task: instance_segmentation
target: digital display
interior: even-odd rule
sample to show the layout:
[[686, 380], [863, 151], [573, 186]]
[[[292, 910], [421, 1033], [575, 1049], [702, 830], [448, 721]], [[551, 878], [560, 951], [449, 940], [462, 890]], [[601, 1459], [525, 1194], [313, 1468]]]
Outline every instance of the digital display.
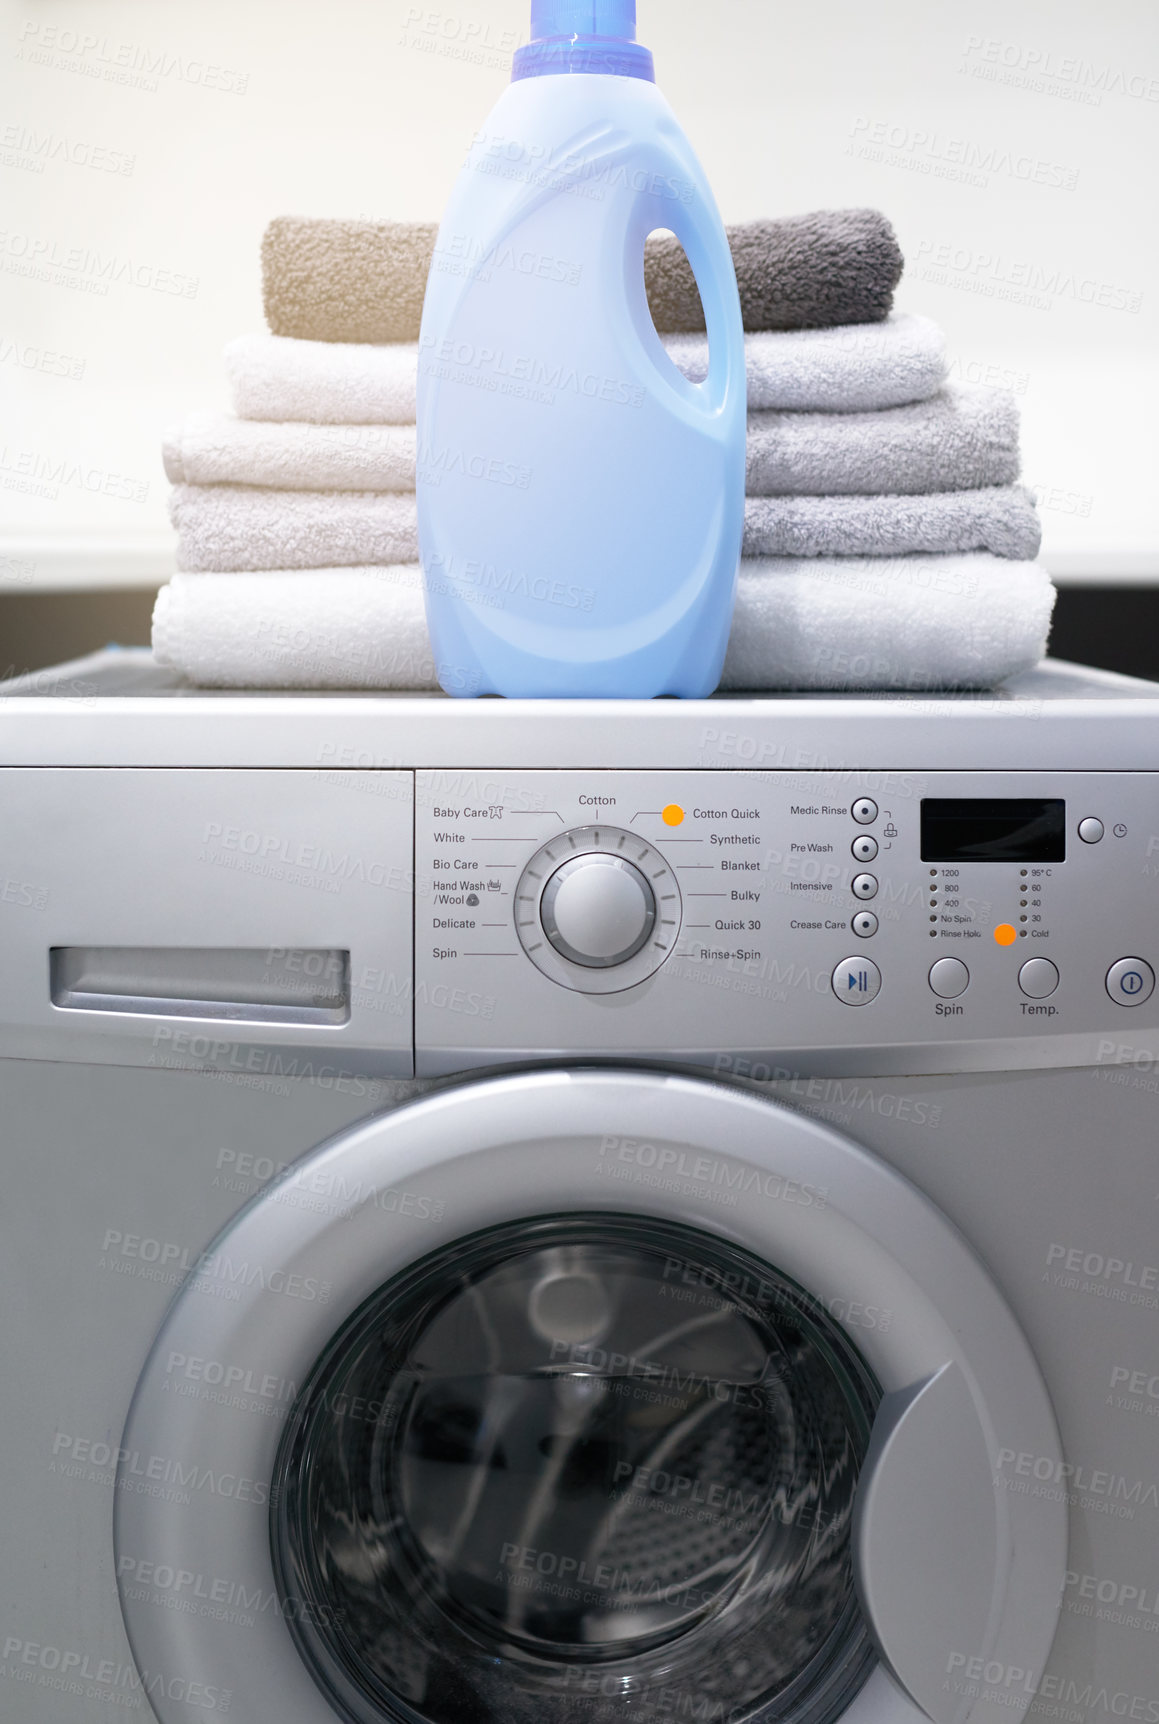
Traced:
[[921, 859], [932, 862], [1054, 863], [1066, 860], [1066, 805], [1063, 800], [987, 799], [923, 799], [921, 807]]

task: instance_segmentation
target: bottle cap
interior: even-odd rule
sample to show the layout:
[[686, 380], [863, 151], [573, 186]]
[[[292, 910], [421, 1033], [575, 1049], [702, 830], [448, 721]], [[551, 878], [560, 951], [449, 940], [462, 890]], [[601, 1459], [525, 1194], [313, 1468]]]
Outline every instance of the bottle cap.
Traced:
[[636, 0], [531, 0], [531, 43], [516, 52], [513, 64], [513, 81], [535, 76], [565, 73], [598, 73], [654, 80], [652, 54], [636, 42]]
[[533, 41], [566, 36], [600, 36], [636, 41], [636, 0], [532, 0], [531, 33]]

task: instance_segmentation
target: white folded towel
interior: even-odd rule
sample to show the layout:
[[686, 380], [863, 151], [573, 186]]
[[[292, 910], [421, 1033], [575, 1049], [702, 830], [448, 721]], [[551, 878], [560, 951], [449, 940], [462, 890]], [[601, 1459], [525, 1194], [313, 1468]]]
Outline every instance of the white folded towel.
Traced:
[[303, 340], [266, 334], [251, 334], [234, 339], [225, 348], [225, 361], [235, 411], [242, 418], [276, 421], [309, 421], [322, 424], [414, 424], [416, 419], [418, 348], [416, 343], [374, 345]]
[[178, 575], [159, 591], [153, 616], [154, 656], [203, 687], [384, 689], [427, 692], [439, 686], [425, 618], [422, 570], [413, 565], [217, 575]]
[[[722, 690], [825, 689], [845, 690], [990, 688], [1041, 660], [1045, 650], [1055, 592], [1043, 568], [978, 554], [895, 559], [759, 560], [743, 563]], [[152, 631], [156, 657], [201, 686], [227, 687], [434, 690], [438, 681], [426, 628], [421, 573], [412, 566], [236, 574], [227, 576], [179, 575], [158, 595]], [[443, 672], [463, 680], [453, 666]]]
[[417, 431], [415, 425], [276, 423], [244, 419], [224, 414], [204, 412], [191, 414], [163, 439], [163, 459], [167, 477], [176, 484], [211, 485], [222, 484], [291, 490], [404, 492], [415, 490]]
[[1056, 592], [1044, 568], [1034, 563], [1005, 561], [984, 553], [944, 556], [810, 561], [763, 559], [742, 563], [733, 627], [721, 687], [732, 690], [903, 690], [988, 689], [1037, 664], [1045, 654]]
[[407, 563], [418, 561], [417, 501], [413, 493], [283, 491], [230, 485], [176, 486], [170, 495], [170, 517], [178, 533], [177, 568], [188, 571], [215, 572]]
[[[873, 410], [930, 398], [942, 385], [947, 373], [946, 338], [932, 319], [897, 312], [883, 322], [815, 330], [759, 333], [746, 336], [749, 407], [753, 409], [792, 409], [841, 412]], [[351, 344], [252, 334], [231, 341], [224, 352], [235, 412], [244, 419], [280, 421], [304, 420], [322, 424], [404, 424], [416, 421], [418, 344]], [[708, 346], [704, 335], [672, 335], [662, 339], [683, 373], [698, 381], [707, 374]]]
[[[748, 334], [745, 339], [749, 410], [794, 410], [836, 412], [871, 411], [924, 400], [936, 394], [946, 380], [948, 365], [945, 334], [931, 318], [909, 313], [894, 313], [883, 322], [821, 329]], [[666, 349], [685, 376], [700, 382], [708, 372], [708, 341], [704, 335], [671, 335], [662, 337]]]

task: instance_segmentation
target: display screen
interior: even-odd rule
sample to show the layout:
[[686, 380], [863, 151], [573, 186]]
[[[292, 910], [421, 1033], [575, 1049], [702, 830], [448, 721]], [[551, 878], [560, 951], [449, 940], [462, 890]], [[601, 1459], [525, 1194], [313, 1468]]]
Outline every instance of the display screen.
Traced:
[[980, 862], [1033, 863], [1063, 862], [1066, 852], [1066, 806], [1064, 800], [988, 799], [923, 799], [921, 807], [921, 859], [933, 862]]

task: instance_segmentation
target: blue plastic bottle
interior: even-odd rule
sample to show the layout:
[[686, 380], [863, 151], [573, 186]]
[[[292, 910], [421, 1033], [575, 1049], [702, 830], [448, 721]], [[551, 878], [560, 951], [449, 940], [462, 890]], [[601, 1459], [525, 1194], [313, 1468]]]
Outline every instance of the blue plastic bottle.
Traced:
[[[719, 682], [728, 637], [743, 530], [746, 406], [743, 329], [734, 269], [723, 226], [704, 173], [654, 79], [651, 54], [635, 42], [635, 0], [532, 0], [532, 42], [516, 54], [512, 84], [477, 135], [442, 223], [426, 297], [420, 342], [418, 502], [428, 621], [441, 683], [450, 694], [534, 697], [705, 697]], [[683, 243], [701, 291], [710, 345], [710, 369], [703, 383], [687, 382], [667, 356], [649, 313], [643, 270], [645, 238], [656, 229], [671, 229]]]

